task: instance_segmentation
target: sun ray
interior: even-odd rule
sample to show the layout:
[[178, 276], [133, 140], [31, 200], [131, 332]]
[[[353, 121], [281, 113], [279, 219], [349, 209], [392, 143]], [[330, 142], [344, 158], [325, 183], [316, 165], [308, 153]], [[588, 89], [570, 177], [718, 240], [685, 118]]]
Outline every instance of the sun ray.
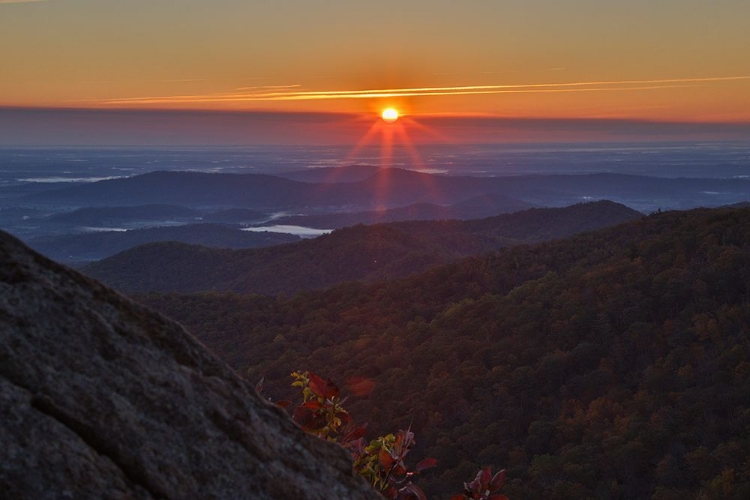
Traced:
[[372, 124], [368, 130], [357, 142], [345, 159], [347, 161], [354, 159], [361, 149], [370, 144], [372, 139], [380, 132], [380, 128], [382, 127], [382, 123], [379, 122], [381, 121], [377, 121]]
[[455, 142], [454, 140], [432, 128], [425, 125], [417, 120], [408, 116], [405, 116], [401, 118], [409, 128], [413, 128], [418, 129], [426, 133], [436, 140], [441, 143], [450, 144]]
[[404, 125], [401, 125], [396, 131], [400, 138], [402, 144], [406, 150], [411, 160], [413, 169], [420, 171], [425, 170], [424, 162], [415, 147]]
[[390, 170], [393, 166], [394, 132], [397, 126], [394, 122], [397, 117], [398, 113], [392, 108], [386, 108], [393, 110], [396, 116], [394, 118], [392, 113], [387, 114], [394, 119], [392, 122], [385, 119], [385, 110], [381, 115], [382, 120], [377, 120], [376, 122], [381, 133], [380, 156], [380, 164], [381, 170], [378, 172], [375, 195], [376, 210], [384, 210], [392, 207], [389, 199], [392, 171]]
[[[407, 131], [407, 125], [416, 123], [416, 120], [412, 119], [399, 124], [399, 133], [402, 139], [402, 143], [408, 154], [411, 160], [413, 169], [422, 173], [428, 173], [423, 159]], [[442, 205], [445, 201], [438, 189], [433, 177], [429, 175], [422, 178], [428, 190], [428, 198], [423, 201]]]
[[[395, 193], [404, 186], [393, 186], [395, 172], [393, 168], [395, 151], [400, 146], [408, 157], [408, 170], [426, 173], [427, 168], [414, 140], [410, 134], [409, 129], [421, 130], [439, 139], [443, 142], [450, 142], [412, 117], [398, 116], [398, 112], [395, 108], [391, 108], [398, 119], [390, 122], [383, 119], [383, 112], [358, 141], [346, 158], [353, 159], [365, 147], [379, 140], [380, 157], [378, 164], [380, 168], [373, 180], [373, 205], [376, 210], [392, 209], [399, 198]], [[440, 204], [445, 202], [431, 176], [426, 175], [418, 178], [412, 178], [412, 182], [422, 183], [424, 193], [419, 201]]]

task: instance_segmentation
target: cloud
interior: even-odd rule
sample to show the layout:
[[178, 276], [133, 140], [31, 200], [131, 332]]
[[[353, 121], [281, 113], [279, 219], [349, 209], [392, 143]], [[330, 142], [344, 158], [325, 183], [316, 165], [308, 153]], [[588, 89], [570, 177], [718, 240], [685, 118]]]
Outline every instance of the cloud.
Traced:
[[703, 85], [722, 82], [750, 80], [750, 76], [731, 76], [725, 77], [680, 78], [641, 80], [562, 82], [535, 84], [487, 85], [436, 87], [417, 87], [353, 90], [305, 91], [298, 85], [289, 85], [239, 88], [232, 92], [200, 95], [183, 95], [106, 99], [95, 102], [106, 105], [119, 105], [179, 104], [202, 103], [282, 101], [362, 99], [426, 96], [475, 95], [496, 94], [583, 92], [598, 92], [654, 90]]

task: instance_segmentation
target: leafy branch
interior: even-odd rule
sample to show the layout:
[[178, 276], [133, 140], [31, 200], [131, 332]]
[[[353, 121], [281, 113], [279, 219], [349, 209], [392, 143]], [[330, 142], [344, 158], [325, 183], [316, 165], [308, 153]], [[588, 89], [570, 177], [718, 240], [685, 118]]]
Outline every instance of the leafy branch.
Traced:
[[345, 399], [341, 399], [339, 388], [329, 379], [325, 379], [311, 372], [294, 372], [292, 386], [302, 389], [302, 403], [295, 408], [292, 414], [292, 419], [306, 431], [328, 441], [339, 443], [351, 453], [355, 472], [363, 476], [378, 491], [386, 498], [394, 500], [426, 500], [423, 491], [411, 481], [413, 477], [437, 464], [437, 460], [430, 458], [425, 459], [418, 463], [414, 470], [409, 470], [405, 462], [405, 457], [416, 443], [413, 432], [409, 429], [377, 438], [366, 444], [364, 437], [366, 425], [359, 426], [354, 423], [350, 415], [342, 406]]
[[[328, 441], [338, 443], [351, 453], [354, 471], [363, 477], [385, 498], [391, 500], [426, 500], [425, 494], [411, 479], [438, 464], [435, 458], [424, 458], [411, 471], [405, 462], [406, 457], [416, 442], [411, 428], [376, 438], [368, 443], [364, 439], [366, 424], [357, 426], [350, 415], [342, 406], [346, 399], [341, 397], [340, 390], [333, 381], [308, 371], [292, 373], [292, 386], [302, 390], [302, 402], [292, 411], [292, 418], [305, 431]], [[490, 468], [486, 467], [479, 472], [472, 482], [464, 483], [464, 493], [452, 496], [450, 500], [509, 500], [505, 495], [493, 494], [505, 484], [505, 470], [500, 471], [493, 476]], [[291, 401], [278, 401], [278, 405], [284, 407], [292, 405]], [[263, 379], [255, 386], [258, 391], [262, 390]]]

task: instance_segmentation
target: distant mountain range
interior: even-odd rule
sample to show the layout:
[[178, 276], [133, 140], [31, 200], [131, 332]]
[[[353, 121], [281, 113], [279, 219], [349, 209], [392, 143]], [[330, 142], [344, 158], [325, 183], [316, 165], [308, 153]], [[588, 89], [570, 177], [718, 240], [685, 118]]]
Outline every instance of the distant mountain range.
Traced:
[[362, 181], [378, 173], [382, 168], [372, 165], [361, 164], [336, 167], [327, 167], [311, 168], [300, 170], [279, 173], [278, 176], [297, 181], [312, 183], [350, 183]]
[[79, 206], [137, 205], [158, 203], [197, 207], [217, 207], [250, 208], [263, 211], [298, 209], [333, 212], [356, 209], [391, 208], [405, 206], [415, 203], [454, 204], [477, 196], [504, 191], [497, 183], [474, 177], [443, 177], [399, 169], [378, 169], [375, 174], [361, 181], [350, 183], [308, 183], [262, 174], [212, 174], [196, 172], [154, 172], [129, 178], [113, 179], [34, 194], [25, 198], [28, 203]]
[[424, 203], [411, 204], [405, 207], [363, 212], [350, 212], [326, 214], [285, 216], [275, 219], [274, 223], [325, 229], [335, 229], [360, 224], [374, 224], [401, 221], [463, 219], [464, 220], [482, 218], [532, 208], [531, 204], [499, 194], [487, 194], [472, 198], [463, 202], [447, 206]]
[[[304, 182], [275, 176], [255, 174], [214, 174], [194, 172], [154, 172], [129, 178], [113, 179], [32, 194], [19, 200], [29, 205], [68, 206], [76, 207], [157, 204], [179, 205], [194, 208], [248, 208], [261, 211], [297, 210], [306, 213], [366, 211], [402, 207], [418, 203], [451, 205], [486, 195], [502, 195], [515, 200], [542, 206], [559, 206], [588, 200], [609, 199], [643, 210], [723, 205], [747, 200], [750, 196], [750, 181], [743, 179], [674, 179], [615, 174], [567, 175], [530, 175], [510, 177], [474, 177], [435, 175], [393, 168], [372, 170], [373, 167], [343, 167], [311, 176], [317, 182]], [[374, 174], [361, 180], [352, 180], [371, 170]]]
[[604, 201], [554, 209], [534, 209], [477, 220], [400, 222], [370, 226], [360, 225], [335, 231], [331, 234], [293, 244], [253, 250], [221, 250], [175, 243], [155, 243], [134, 248], [85, 267], [85, 272], [121, 290], [128, 291], [172, 291], [229, 290], [246, 293], [291, 293], [299, 290], [323, 288], [344, 281], [357, 280], [374, 281], [405, 276], [458, 258], [479, 254], [510, 245], [542, 241], [609, 226], [637, 218], [642, 214], [622, 205]]
[[202, 220], [206, 222], [230, 223], [245, 224], [254, 224], [264, 222], [269, 219], [269, 214], [250, 209], [238, 208], [233, 208], [213, 212], [202, 215]]
[[125, 223], [145, 221], [162, 221], [170, 219], [181, 221], [195, 221], [200, 218], [201, 212], [181, 206], [157, 204], [150, 205], [92, 208], [83, 208], [68, 212], [55, 214], [46, 218], [45, 223], [74, 226], [110, 226]]
[[71, 234], [28, 239], [27, 243], [35, 249], [53, 259], [65, 262], [76, 263], [102, 259], [127, 249], [147, 243], [167, 241], [179, 242], [216, 248], [257, 248], [299, 241], [300, 237], [294, 235], [282, 233], [241, 231], [239, 226], [206, 223], [127, 230], [123, 231], [107, 231]]
[[[394, 168], [355, 165], [345, 167], [309, 169], [276, 176], [255, 174], [218, 174], [195, 172], [159, 172], [43, 190], [14, 198], [14, 206], [0, 210], [0, 227], [12, 232], [46, 254], [69, 263], [101, 259], [143, 243], [169, 241], [225, 248], [254, 248], [299, 240], [293, 236], [260, 236], [219, 228], [209, 229], [196, 226], [180, 229], [156, 229], [162, 226], [190, 225], [198, 223], [221, 223], [260, 227], [271, 225], [301, 226], [316, 229], [338, 229], [360, 224], [371, 225], [398, 221], [476, 219], [542, 206], [556, 207], [603, 199], [610, 199], [646, 213], [661, 209], [734, 204], [750, 199], [750, 181], [743, 179], [672, 179], [613, 174], [569, 175], [534, 175], [495, 177], [448, 176]], [[434, 264], [459, 255], [439, 246], [423, 250], [424, 264]], [[422, 248], [426, 243], [403, 241], [404, 247], [397, 255], [413, 254], [407, 248]], [[113, 230], [121, 234], [81, 234], [82, 231]], [[420, 266], [406, 265], [399, 256], [391, 265], [411, 269]], [[339, 270], [342, 279], [360, 279], [359, 271], [350, 275]], [[377, 271], [371, 279], [394, 276], [390, 271]], [[288, 290], [311, 285], [303, 279], [300, 284], [279, 289]], [[474, 246], [471, 251], [485, 251], [494, 246]], [[124, 232], [119, 230], [140, 230], [150, 228], [147, 232]], [[268, 291], [266, 284], [252, 289]], [[394, 245], [401, 239], [394, 236]]]

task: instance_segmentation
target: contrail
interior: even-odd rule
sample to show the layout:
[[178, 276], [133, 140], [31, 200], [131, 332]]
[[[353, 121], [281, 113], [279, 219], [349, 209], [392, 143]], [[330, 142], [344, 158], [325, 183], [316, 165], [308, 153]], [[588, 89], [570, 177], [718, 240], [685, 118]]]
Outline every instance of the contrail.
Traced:
[[639, 80], [563, 82], [535, 84], [486, 85], [431, 87], [417, 87], [353, 90], [308, 91], [298, 90], [299, 85], [273, 86], [239, 89], [250, 91], [217, 94], [124, 98], [101, 100], [103, 104], [136, 104], [222, 102], [282, 101], [336, 99], [363, 99], [422, 96], [475, 95], [492, 94], [619, 91], [650, 90], [694, 86], [693, 84], [750, 80], [750, 76], [731, 76], [724, 77], [682, 78]]

